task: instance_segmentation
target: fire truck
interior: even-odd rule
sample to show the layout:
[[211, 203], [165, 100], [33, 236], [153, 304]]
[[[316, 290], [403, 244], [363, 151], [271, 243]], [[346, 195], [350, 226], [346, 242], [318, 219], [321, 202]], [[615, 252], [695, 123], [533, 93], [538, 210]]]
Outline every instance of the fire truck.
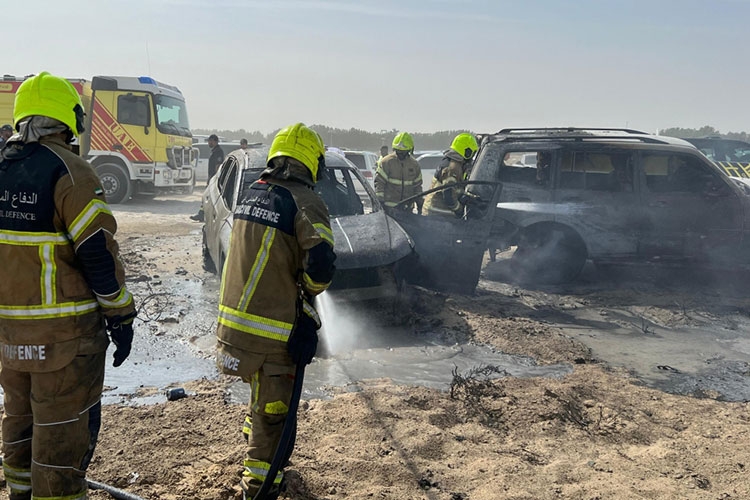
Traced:
[[[68, 79], [81, 96], [86, 114], [85, 131], [79, 139], [79, 153], [92, 164], [100, 179], [108, 201], [112, 203], [125, 203], [134, 195], [152, 196], [165, 191], [192, 193], [195, 182], [195, 171], [199, 153], [197, 148], [193, 148], [185, 100], [179, 88], [144, 77], [94, 76], [91, 80], [79, 79]], [[12, 123], [14, 95], [24, 79], [6, 75], [0, 81], [0, 124]]]

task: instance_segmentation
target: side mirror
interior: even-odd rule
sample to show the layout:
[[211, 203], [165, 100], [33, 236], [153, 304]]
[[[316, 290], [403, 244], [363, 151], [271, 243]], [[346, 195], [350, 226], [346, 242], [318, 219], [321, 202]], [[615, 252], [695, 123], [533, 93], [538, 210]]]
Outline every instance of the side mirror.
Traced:
[[144, 127], [144, 134], [147, 135], [149, 134], [149, 127], [151, 124], [151, 110], [150, 103], [151, 101], [149, 97], [147, 97], [147, 101], [149, 104], [146, 108], [146, 119]]
[[729, 196], [731, 192], [727, 185], [724, 184], [724, 183], [712, 178], [706, 182], [705, 187], [702, 194], [706, 198], [711, 200], [715, 200]]

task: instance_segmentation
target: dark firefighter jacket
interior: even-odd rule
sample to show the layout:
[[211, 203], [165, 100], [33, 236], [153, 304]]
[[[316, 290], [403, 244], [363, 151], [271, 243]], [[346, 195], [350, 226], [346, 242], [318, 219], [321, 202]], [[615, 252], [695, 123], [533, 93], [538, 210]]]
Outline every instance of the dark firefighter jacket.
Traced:
[[0, 280], [0, 357], [2, 364], [20, 371], [54, 371], [68, 364], [76, 354], [105, 350], [108, 342], [103, 326], [103, 317], [126, 316], [134, 311], [133, 298], [124, 285], [124, 271], [118, 257], [118, 246], [114, 238], [116, 222], [106, 203], [98, 177], [88, 163], [71, 152], [70, 148], [53, 135], [28, 144], [12, 143], [3, 150], [0, 162], [0, 260], [3, 264]]
[[419, 163], [410, 155], [402, 161], [397, 157], [396, 153], [391, 153], [383, 158], [376, 172], [375, 181], [375, 189], [377, 197], [387, 208], [392, 208], [401, 201], [422, 192], [422, 175]]
[[[424, 206], [424, 210], [427, 215], [452, 215], [460, 213], [463, 207], [459, 200], [464, 190], [460, 187], [455, 187], [446, 189], [427, 195]], [[452, 150], [448, 150], [445, 154], [435, 173], [431, 187], [431, 189], [443, 186], [447, 186], [453, 184], [463, 181], [466, 173], [465, 169], [466, 161], [460, 154]]]
[[285, 158], [288, 164], [280, 169], [267, 169], [259, 180], [241, 193], [235, 212], [230, 244], [222, 279], [217, 335], [220, 342], [241, 350], [259, 353], [286, 353], [286, 344], [297, 317], [300, 286], [310, 297], [325, 291], [332, 279], [334, 271], [333, 237], [326, 205], [314, 191], [310, 172], [295, 160]]

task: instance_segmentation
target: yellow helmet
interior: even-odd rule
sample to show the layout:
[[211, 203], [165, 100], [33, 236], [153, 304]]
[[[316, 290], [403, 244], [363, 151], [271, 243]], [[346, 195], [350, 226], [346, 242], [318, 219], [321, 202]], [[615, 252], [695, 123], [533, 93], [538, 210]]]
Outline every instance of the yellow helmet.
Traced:
[[312, 174], [314, 181], [317, 181], [319, 166], [324, 165], [325, 153], [325, 149], [323, 141], [318, 133], [301, 123], [284, 128], [276, 134], [270, 148], [267, 159], [268, 164], [274, 157], [287, 156], [293, 158], [301, 162], [309, 169]]
[[77, 138], [84, 130], [84, 112], [81, 98], [71, 83], [65, 79], [54, 76], [47, 72], [43, 72], [25, 81], [19, 86], [15, 96], [13, 123], [17, 131], [19, 121], [29, 116], [40, 115], [56, 119], [69, 127]]
[[478, 145], [474, 136], [468, 133], [462, 133], [455, 137], [451, 145], [451, 149], [463, 156], [464, 158], [468, 159], [472, 158], [478, 149]]
[[399, 132], [395, 137], [392, 144], [392, 148], [395, 150], [408, 151], [412, 151], [414, 148], [414, 144], [413, 137], [407, 132]]

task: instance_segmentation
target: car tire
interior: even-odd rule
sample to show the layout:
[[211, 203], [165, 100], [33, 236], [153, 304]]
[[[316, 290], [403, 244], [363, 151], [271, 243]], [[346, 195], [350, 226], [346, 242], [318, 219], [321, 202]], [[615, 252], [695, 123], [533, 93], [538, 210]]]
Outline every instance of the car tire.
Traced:
[[126, 171], [120, 165], [113, 163], [105, 163], [96, 166], [96, 172], [102, 185], [107, 202], [111, 204], [118, 204], [126, 202], [130, 199], [132, 191], [132, 186]]
[[202, 231], [202, 247], [203, 269], [210, 273], [217, 274], [217, 270], [215, 265], [210, 255], [207, 245], [207, 241], [205, 231], [205, 225]]
[[519, 239], [517, 248], [511, 259], [515, 273], [522, 282], [542, 284], [559, 284], [571, 281], [580, 273], [587, 259], [587, 252], [585, 244], [578, 234], [565, 226], [553, 225], [546, 225], [539, 227], [530, 227], [522, 233]]

